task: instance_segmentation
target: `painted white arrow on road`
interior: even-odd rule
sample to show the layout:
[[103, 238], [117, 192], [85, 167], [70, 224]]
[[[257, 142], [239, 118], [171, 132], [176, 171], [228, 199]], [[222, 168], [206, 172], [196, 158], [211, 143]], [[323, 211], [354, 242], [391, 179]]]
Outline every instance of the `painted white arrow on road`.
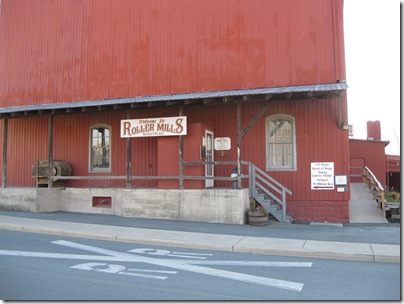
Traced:
[[[142, 263], [161, 266], [206, 275], [225, 278], [238, 281], [256, 284], [300, 292], [305, 284], [257, 276], [205, 267], [198, 265], [217, 266], [255, 266], [260, 267], [264, 266], [269, 267], [311, 267], [313, 263], [294, 262], [245, 261], [213, 260], [182, 260], [176, 259], [154, 258], [132, 254], [137, 250], [131, 250], [132, 253], [127, 253], [110, 250], [63, 240], [51, 242], [54, 244], [90, 252], [98, 254], [99, 255], [90, 255], [70, 254], [39, 252], [4, 250], [0, 250], [0, 255], [7, 256], [13, 256], [64, 259], [101, 261], [108, 262], [129, 262]], [[141, 271], [131, 268], [127, 269], [124, 266], [104, 263], [86, 263], [73, 266], [72, 268], [122, 274], [136, 276], [152, 277], [152, 275], [144, 275], [136, 273]], [[151, 270], [152, 272], [173, 273], [177, 273], [177, 271], [165, 271]], [[146, 253], [151, 252], [143, 248], [138, 252]], [[164, 251], [167, 257], [171, 255]], [[163, 250], [159, 253], [163, 255]], [[187, 255], [193, 255], [188, 252]], [[173, 253], [171, 256], [177, 256]], [[206, 254], [197, 254], [201, 256]], [[150, 270], [142, 270], [144, 272]], [[178, 255], [185, 255], [183, 253]]]
[[263, 277], [222, 270], [199, 266], [167, 259], [159, 259], [119, 252], [111, 250], [81, 244], [62, 240], [52, 242], [52, 243], [68, 247], [82, 250], [104, 255], [117, 257], [126, 258], [128, 262], [137, 262], [161, 266], [206, 275], [225, 278], [238, 281], [256, 284], [300, 292], [305, 284]]

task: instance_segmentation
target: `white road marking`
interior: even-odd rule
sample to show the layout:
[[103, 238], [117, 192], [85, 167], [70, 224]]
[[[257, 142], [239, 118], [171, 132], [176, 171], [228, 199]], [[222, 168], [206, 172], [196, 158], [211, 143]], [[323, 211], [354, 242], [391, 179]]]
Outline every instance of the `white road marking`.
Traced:
[[191, 255], [189, 256], [213, 256], [213, 254], [201, 253], [196, 253], [180, 252], [171, 252], [174, 254]]
[[158, 250], [147, 248], [135, 248], [137, 249], [128, 250], [127, 252], [144, 254], [155, 255], [167, 256], [178, 257], [193, 259], [206, 259], [208, 256], [212, 256], [212, 254], [195, 253], [181, 252], [171, 252], [167, 250]]
[[82, 260], [115, 261], [125, 261], [128, 259], [118, 257], [108, 256], [90, 255], [68, 254], [55, 253], [37, 252], [22, 251], [4, 250], [0, 250], [0, 255], [10, 256], [33, 257], [46, 258], [65, 259]]
[[312, 267], [313, 263], [309, 262], [281, 262], [259, 261], [242, 261], [220, 260], [206, 260], [202, 261], [192, 260], [171, 260], [173, 261], [195, 265], [199, 265], [222, 266], [241, 266], [264, 267]]
[[115, 251], [71, 242], [62, 240], [52, 242], [52, 243], [72, 248], [79, 249], [95, 253], [112, 256], [126, 258], [128, 262], [139, 262], [171, 268], [217, 277], [220, 277], [238, 281], [250, 283], [296, 291], [301, 291], [304, 285], [304, 284], [293, 282], [245, 274], [234, 272], [203, 267], [186, 263], [169, 260], [152, 258], [125, 253]]
[[[225, 266], [229, 266], [274, 267], [311, 267], [313, 263], [309, 262], [282, 262], [260, 261], [242, 261], [220, 260], [206, 260], [202, 261], [196, 260], [185, 260], [173, 259], [169, 261], [174, 261], [182, 263], [197, 265]], [[96, 255], [65, 254], [59, 253], [36, 252], [24, 251], [0, 250], [0, 255], [9, 256], [18, 256], [29, 257], [62, 259], [83, 260], [118, 262], [126, 262], [129, 260], [125, 257], [104, 256]]]
[[173, 254], [169, 254], [166, 256], [175, 257], [185, 258], [192, 259], [197, 259], [204, 260], [207, 258], [205, 257], [189, 256], [185, 255]]
[[119, 274], [131, 276], [147, 278], [157, 279], [164, 280], [168, 278], [169, 277], [164, 276], [160, 276], [150, 275], [135, 273], [124, 272], [120, 272]]
[[126, 270], [130, 271], [145, 272], [161, 273], [170, 274], [175, 274], [179, 272], [175, 271], [159, 270], [140, 269], [129, 268]]
[[154, 273], [171, 274], [175, 274], [179, 272], [175, 271], [169, 271], [157, 270], [137, 269], [130, 268], [126, 270], [131, 272], [120, 272], [119, 274], [134, 276], [141, 277], [158, 279], [162, 279], [163, 280], [169, 278], [164, 276], [162, 276], [150, 275], [138, 273], [135, 272]]
[[158, 270], [136, 269], [132, 268], [128, 269], [121, 265], [101, 263], [85, 263], [72, 266], [69, 268], [91, 271], [95, 271], [114, 274], [118, 274], [134, 276], [148, 278], [165, 280], [165, 279], [169, 278], [165, 276], [161, 276], [146, 274], [137, 273], [135, 272], [152, 273], [175, 274], [178, 272], [176, 271], [166, 271]]
[[[111, 273], [118, 273], [125, 270], [127, 268], [126, 267], [119, 265], [114, 264], [98, 263], [86, 263], [77, 265], [69, 267], [75, 269], [87, 270], [91, 270], [100, 272]], [[95, 268], [99, 266], [104, 267], [106, 268]]]
[[[34, 257], [48, 258], [105, 261], [111, 261], [134, 262], [150, 264], [207, 275], [225, 278], [238, 281], [245, 282], [296, 291], [302, 291], [304, 284], [293, 282], [257, 276], [250, 275], [234, 272], [203, 267], [198, 265], [210, 265], [253, 266], [284, 267], [311, 267], [312, 263], [306, 263], [253, 261], [211, 261], [189, 260], [163, 259], [152, 258], [105, 249], [76, 243], [62, 240], [52, 242], [52, 243], [68, 247], [96, 253], [102, 255], [89, 255], [69, 254], [19, 251], [5, 250], [0, 250], [0, 255]], [[117, 269], [119, 268], [112, 269], [108, 269], [102, 272], [121, 273]], [[100, 266], [108, 266], [104, 263], [94, 263]]]

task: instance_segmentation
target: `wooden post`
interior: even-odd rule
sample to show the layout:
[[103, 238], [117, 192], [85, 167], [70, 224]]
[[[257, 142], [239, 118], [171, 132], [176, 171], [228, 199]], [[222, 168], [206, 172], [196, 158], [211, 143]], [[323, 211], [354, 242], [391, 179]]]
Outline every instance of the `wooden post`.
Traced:
[[[132, 162], [131, 158], [132, 150], [131, 141], [131, 137], [128, 137], [126, 142], [127, 146], [126, 157], [126, 165], [127, 175], [126, 188], [131, 188], [131, 172]], [[130, 115], [129, 110], [127, 114], [127, 119], [130, 119]]]
[[[183, 137], [181, 134], [179, 137], [179, 189], [184, 189], [184, 174], [183, 155]], [[183, 116], [183, 107], [182, 104], [179, 108], [179, 116]]]
[[241, 127], [241, 102], [237, 103], [237, 171], [238, 175], [237, 179], [238, 185], [238, 189], [241, 189], [241, 164], [241, 135], [240, 131]]
[[53, 117], [52, 113], [49, 117], [49, 125], [48, 144], [48, 188], [52, 188], [53, 186], [53, 181], [51, 171], [52, 173], [53, 154]]
[[7, 186], [7, 160], [8, 132], [8, 119], [4, 119], [4, 123], [3, 128], [4, 126], [3, 133], [3, 152], [2, 171], [2, 188], [6, 188]]

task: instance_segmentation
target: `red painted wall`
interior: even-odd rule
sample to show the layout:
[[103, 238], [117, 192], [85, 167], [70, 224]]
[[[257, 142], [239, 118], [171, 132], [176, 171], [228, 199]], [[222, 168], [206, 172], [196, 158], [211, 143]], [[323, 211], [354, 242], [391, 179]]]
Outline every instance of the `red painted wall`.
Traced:
[[[345, 79], [345, 66], [342, 21], [343, 0], [220, 0], [177, 0], [173, 1], [159, 0], [142, 1], [138, 0], [81, 0], [61, 1], [39, 0], [2, 0], [0, 22], [0, 83], [0, 107], [56, 103], [137, 96], [337, 82]], [[288, 212], [292, 212], [296, 220], [310, 220], [347, 221], [349, 193], [310, 190], [310, 162], [334, 162], [335, 174], [349, 174], [349, 143], [347, 131], [338, 128], [338, 103], [336, 99], [273, 102], [271, 107], [242, 140], [241, 159], [251, 161], [265, 171], [265, 117], [282, 112], [296, 118], [297, 171], [268, 173], [293, 192], [293, 196], [288, 196]], [[54, 159], [66, 160], [72, 164], [74, 175], [126, 175], [126, 140], [119, 137], [120, 119], [179, 116], [178, 106], [126, 109], [54, 116]], [[8, 186], [35, 186], [35, 180], [31, 178], [31, 166], [38, 160], [48, 158], [48, 117], [9, 119]], [[235, 104], [214, 106], [194, 104], [184, 106], [184, 113], [188, 118], [188, 123], [202, 123], [212, 127], [216, 137], [231, 137], [232, 150], [223, 152], [215, 151], [215, 160], [236, 160], [236, 108]], [[112, 168], [110, 173], [88, 173], [89, 129], [95, 123], [106, 123], [112, 127]], [[162, 172], [158, 158], [158, 139], [154, 138], [132, 139], [132, 175], [156, 175]], [[247, 103], [242, 105], [241, 128], [245, 127], [263, 107], [263, 103]], [[125, 181], [102, 180], [98, 181], [71, 181], [68, 186], [125, 187]], [[230, 176], [233, 165], [215, 167], [215, 176]], [[157, 187], [159, 182], [133, 180], [132, 187]], [[347, 122], [347, 101], [345, 93], [342, 98], [342, 120]], [[215, 182], [215, 187], [231, 187], [231, 182]]]
[[367, 139], [374, 140], [381, 140], [381, 130], [380, 121], [367, 121]]
[[401, 170], [401, 159], [400, 155], [386, 155], [386, 171], [389, 172], [400, 172]]
[[[242, 140], [241, 157], [265, 170], [265, 118], [271, 114], [282, 113], [294, 116], [296, 123], [297, 171], [275, 172], [267, 172], [273, 177], [292, 191], [293, 195], [288, 197], [288, 210], [297, 216], [302, 205], [310, 205], [313, 201], [324, 202], [325, 214], [331, 210], [327, 205], [339, 202], [348, 202], [350, 197], [349, 193], [338, 193], [334, 191], [310, 191], [310, 162], [334, 162], [335, 174], [349, 174], [349, 160], [348, 155], [349, 143], [347, 131], [337, 128], [337, 99], [324, 100], [273, 102], [272, 106], [245, 136]], [[126, 175], [126, 139], [119, 138], [120, 119], [126, 119], [128, 115], [133, 118], [177, 116], [179, 112], [178, 106], [153, 108], [142, 108], [126, 111], [122, 110], [54, 116], [54, 159], [65, 160], [72, 164], [74, 175]], [[9, 119], [9, 151], [15, 151], [8, 157], [9, 171], [9, 186], [35, 186], [35, 181], [31, 177], [31, 167], [38, 159], [47, 159], [48, 118], [44, 117], [28, 119]], [[170, 139], [175, 141], [172, 145], [170, 152], [166, 149], [159, 149], [161, 138], [133, 138], [132, 143], [132, 175], [178, 175], [178, 138]], [[209, 106], [195, 105], [184, 106], [184, 115], [187, 116], [188, 124], [201, 123], [211, 126], [216, 137], [231, 137], [232, 149], [222, 154], [219, 150], [215, 152], [215, 161], [235, 161], [237, 157], [236, 150], [236, 105]], [[96, 123], [106, 123], [112, 126], [112, 172], [107, 174], [88, 173], [89, 128]], [[245, 127], [264, 105], [263, 103], [242, 104], [241, 128]], [[105, 181], [70, 181], [69, 186], [111, 186], [125, 187], [125, 181]], [[184, 160], [194, 160], [199, 149], [200, 133], [196, 132], [198, 145], [191, 140], [192, 157], [188, 157], [187, 136], [184, 136]], [[229, 177], [234, 165], [215, 166], [215, 176]], [[157, 181], [138, 181], [134, 180], [131, 185], [141, 187], [157, 187]], [[216, 181], [214, 186], [231, 188], [231, 182]], [[165, 169], [174, 166], [170, 172], [161, 172], [163, 163], [167, 164]], [[159, 159], [158, 152], [168, 159], [163, 162]], [[343, 219], [346, 210], [341, 210]], [[19, 150], [15, 147], [25, 147]], [[337, 217], [334, 211], [333, 216]], [[308, 218], [298, 218], [303, 220]]]
[[345, 67], [342, 22], [342, 0], [239, 0], [170, 0], [79, 0], [61, 1], [39, 0], [1, 0], [0, 34], [0, 106], [4, 107], [138, 96], [235, 89], [328, 83], [345, 80]]
[[[385, 147], [387, 142], [381, 141], [362, 140], [356, 139], [349, 139], [350, 151], [350, 158], [364, 158], [364, 165], [368, 167], [373, 173], [382, 185], [386, 185], [386, 176]], [[362, 180], [357, 182], [364, 182]]]

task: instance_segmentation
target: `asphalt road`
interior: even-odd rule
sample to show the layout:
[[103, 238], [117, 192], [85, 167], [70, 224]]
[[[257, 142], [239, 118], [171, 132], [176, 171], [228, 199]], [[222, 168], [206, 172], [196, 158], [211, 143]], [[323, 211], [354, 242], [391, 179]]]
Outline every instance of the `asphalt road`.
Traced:
[[401, 300], [400, 265], [396, 263], [383, 263], [329, 260], [325, 259], [299, 258], [177, 248], [103, 241], [0, 230], [0, 299], [7, 300]]

